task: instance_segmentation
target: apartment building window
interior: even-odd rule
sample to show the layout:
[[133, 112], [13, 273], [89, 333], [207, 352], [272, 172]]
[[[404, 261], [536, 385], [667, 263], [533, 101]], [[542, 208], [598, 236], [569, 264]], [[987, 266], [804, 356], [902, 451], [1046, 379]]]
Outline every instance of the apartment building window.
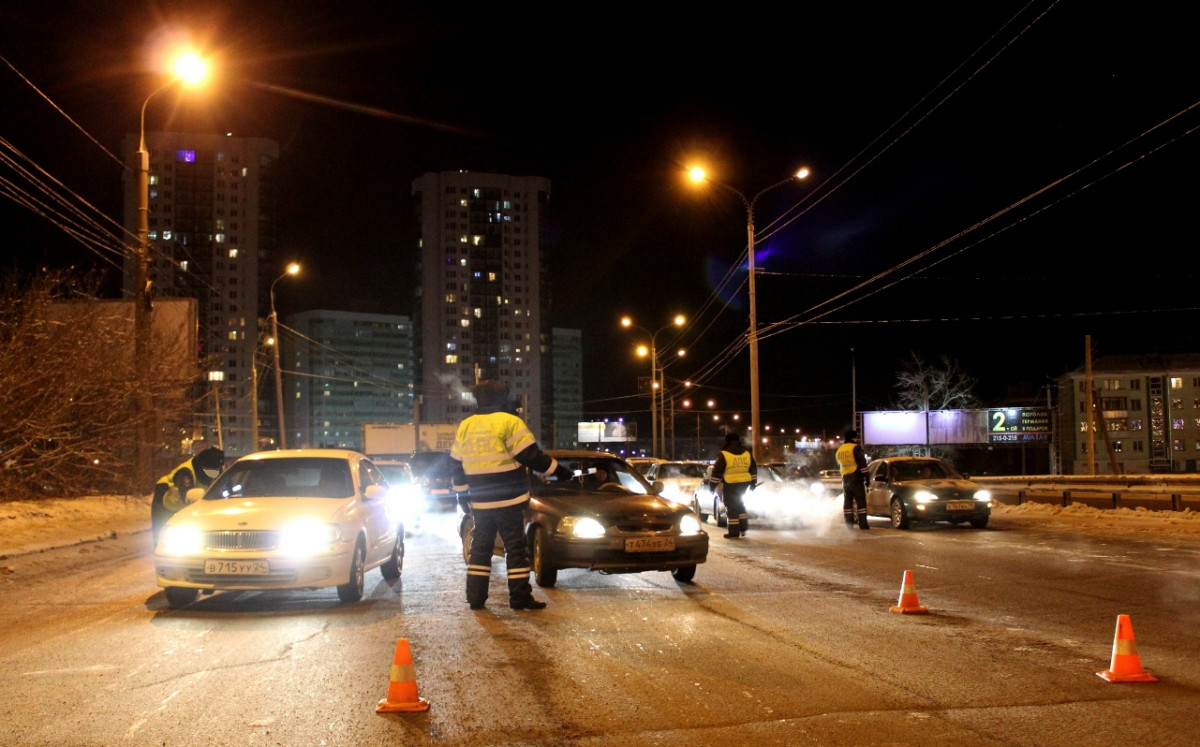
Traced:
[[1101, 385], [1101, 389], [1108, 390], [1117, 390], [1123, 388], [1121, 380], [1117, 379], [1109, 379], [1107, 380], [1102, 380]]
[[1200, 398], [1193, 398], [1192, 409], [1200, 409]]
[[1171, 407], [1173, 411], [1178, 411], [1183, 409], [1182, 398], [1172, 398], [1171, 403]]
[[1183, 430], [1185, 426], [1183, 418], [1173, 418], [1172, 421], [1172, 430]]
[[1129, 402], [1129, 409], [1132, 411], [1140, 411], [1142, 408], [1141, 399], [1130, 399]]
[[1118, 440], [1114, 440], [1112, 443], [1112, 447], [1114, 452], [1123, 452], [1123, 446], [1122, 441]]
[[1169, 387], [1172, 389], [1183, 389], [1183, 381], [1182, 377], [1170, 377], [1169, 382]]
[[1172, 441], [1172, 447], [1174, 451], [1181, 452], [1186, 450], [1185, 442], [1181, 439], [1176, 439]]
[[1145, 444], [1140, 441], [1136, 441], [1132, 443], [1132, 451], [1137, 452], [1144, 452], [1144, 448]]
[[1132, 390], [1141, 390], [1141, 379], [1131, 379], [1128, 387]]
[[1140, 419], [1130, 419], [1130, 431], [1142, 431], [1144, 426], [1144, 422]]

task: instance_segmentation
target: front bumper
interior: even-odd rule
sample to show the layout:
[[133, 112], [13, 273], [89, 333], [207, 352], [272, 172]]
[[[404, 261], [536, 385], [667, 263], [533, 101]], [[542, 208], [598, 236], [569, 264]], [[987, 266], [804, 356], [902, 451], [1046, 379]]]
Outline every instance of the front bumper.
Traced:
[[582, 568], [609, 573], [632, 573], [655, 570], [663, 571], [704, 563], [707, 557], [709, 541], [707, 533], [701, 532], [695, 535], [675, 535], [675, 549], [671, 551], [647, 552], [626, 552], [624, 540], [637, 536], [627, 534], [622, 536], [591, 539], [576, 538], [557, 533], [547, 536], [547, 561], [558, 568]]
[[[349, 579], [352, 554], [349, 548], [343, 551], [304, 557], [297, 557], [274, 554], [224, 553], [209, 553], [204, 555], [186, 556], [154, 555], [157, 586], [220, 590], [253, 590], [318, 588], [345, 584]], [[229, 561], [267, 561], [269, 570], [267, 574], [229, 574], [219, 575], [205, 573], [206, 560], [214, 559]]]

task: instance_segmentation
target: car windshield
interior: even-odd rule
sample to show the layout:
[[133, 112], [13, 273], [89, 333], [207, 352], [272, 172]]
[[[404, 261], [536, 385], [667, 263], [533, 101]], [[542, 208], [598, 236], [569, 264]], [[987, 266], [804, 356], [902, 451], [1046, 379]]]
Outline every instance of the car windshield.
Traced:
[[221, 500], [230, 498], [283, 496], [290, 497], [319, 497], [340, 499], [354, 496], [353, 482], [347, 460], [336, 458], [312, 457], [270, 459], [250, 459], [238, 461], [223, 473], [205, 494], [204, 500]]
[[[619, 459], [590, 459], [565, 458], [557, 460], [560, 464], [575, 472], [577, 476], [572, 480], [583, 488], [584, 492], [628, 493], [645, 494], [651, 493], [651, 488], [641, 475]], [[549, 485], [556, 486], [560, 484], [553, 477], [548, 477]]]
[[914, 460], [893, 463], [891, 469], [891, 479], [898, 481], [937, 479], [947, 478], [950, 471], [943, 463], [933, 460]]
[[674, 464], [668, 463], [660, 466], [657, 475], [657, 479], [676, 479], [680, 478], [701, 479], [704, 475], [705, 465], [695, 464]]

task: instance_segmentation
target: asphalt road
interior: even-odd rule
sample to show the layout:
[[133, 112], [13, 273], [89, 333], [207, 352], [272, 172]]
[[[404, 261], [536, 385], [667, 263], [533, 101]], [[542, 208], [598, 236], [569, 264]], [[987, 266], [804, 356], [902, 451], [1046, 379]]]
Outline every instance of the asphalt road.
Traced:
[[[16, 558], [0, 586], [0, 742], [6, 745], [491, 745], [930, 744], [965, 745], [1187, 744], [1194, 738], [1200, 675], [1200, 543], [1195, 536], [1111, 535], [1036, 527], [1037, 520], [996, 517], [986, 530], [941, 526], [897, 532], [878, 519], [867, 533], [830, 523], [791, 532], [756, 528], [746, 540], [728, 540], [711, 524], [712, 553], [692, 584], [678, 584], [666, 573], [614, 576], [563, 570], [556, 588], [535, 592], [551, 604], [541, 612], [509, 611], [497, 562], [488, 609], [471, 613], [463, 600], [464, 569], [448, 515], [410, 538], [403, 577], [391, 584], [372, 571], [363, 603], [340, 605], [333, 590], [279, 593], [218, 593], [178, 612], [169, 610], [155, 585], [145, 534]], [[409, 639], [420, 694], [432, 704], [426, 713], [378, 715], [374, 706], [386, 695], [396, 640]], [[1095, 675], [1109, 666], [1117, 614], [1131, 615], [1141, 664], [1160, 682], [1112, 685]], [[905, 570], [912, 570], [924, 616], [892, 614]]]

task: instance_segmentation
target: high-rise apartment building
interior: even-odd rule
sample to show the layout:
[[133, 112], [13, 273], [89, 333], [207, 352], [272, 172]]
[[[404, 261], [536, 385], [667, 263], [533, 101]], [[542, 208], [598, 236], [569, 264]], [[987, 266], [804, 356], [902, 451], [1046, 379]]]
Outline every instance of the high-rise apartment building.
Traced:
[[508, 383], [513, 399], [541, 443], [548, 443], [553, 430], [551, 407], [552, 377], [549, 362], [550, 332], [548, 314], [549, 296], [544, 280], [545, 256], [548, 250], [547, 211], [551, 184], [546, 178], [460, 171], [424, 174], [412, 183], [419, 226], [419, 263], [416, 308], [417, 391], [421, 396], [422, 422], [456, 422], [474, 411], [471, 388], [478, 378], [496, 378]]
[[[222, 431], [220, 435], [227, 454], [235, 456], [257, 450], [252, 438], [255, 431], [254, 361], [258, 340], [258, 320], [269, 315], [269, 284], [283, 269], [277, 266], [276, 245], [274, 167], [278, 158], [278, 144], [266, 139], [149, 131], [145, 136], [149, 157], [149, 274], [153, 297], [173, 296], [197, 298], [199, 352], [219, 399]], [[185, 439], [206, 438], [215, 443], [218, 408], [210, 396], [205, 412], [197, 413], [193, 433], [179, 434]], [[130, 174], [125, 183], [124, 222], [131, 235], [136, 234], [139, 200], [136, 181]], [[134, 163], [139, 139], [127, 135], [124, 146], [126, 163]], [[132, 257], [126, 258], [125, 291], [132, 296], [135, 275]], [[272, 418], [263, 418], [264, 435], [273, 435]]]
[[288, 446], [292, 448], [362, 448], [363, 423], [404, 423], [412, 420], [413, 374], [413, 327], [410, 319], [405, 316], [319, 310], [288, 316], [286, 326], [296, 334], [282, 332], [284, 360], [292, 373], [284, 375], [285, 406], [287, 410]]
[[582, 332], [577, 329], [553, 328], [551, 350], [553, 377], [553, 419], [554, 429], [553, 438], [548, 442], [559, 448], [579, 448], [578, 423], [583, 420], [582, 379]]

